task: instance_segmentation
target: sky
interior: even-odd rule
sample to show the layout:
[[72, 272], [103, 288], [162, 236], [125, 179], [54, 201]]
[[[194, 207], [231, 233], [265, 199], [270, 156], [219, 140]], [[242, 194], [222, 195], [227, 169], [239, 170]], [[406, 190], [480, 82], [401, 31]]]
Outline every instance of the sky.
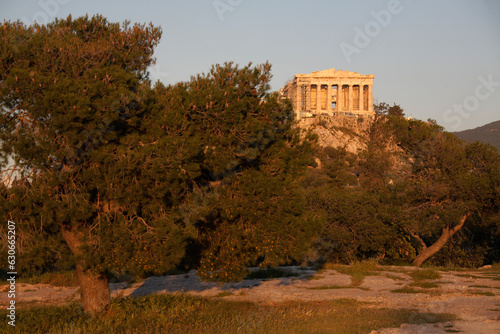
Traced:
[[152, 77], [168, 85], [187, 80], [196, 74], [208, 72], [213, 64], [232, 61], [243, 66], [249, 63], [258, 64], [268, 61], [272, 64], [271, 90], [277, 90], [296, 74], [324, 70], [330, 68], [375, 75], [373, 90], [374, 102], [398, 103], [408, 116], [421, 120], [434, 119], [448, 131], [457, 131], [474, 128], [500, 119], [500, 0], [360, 0], [354, 1], [300, 0], [177, 0], [155, 1], [107, 0], [0, 0], [0, 20], [47, 23], [56, 18], [61, 18], [100, 14], [112, 22], [152, 23], [163, 30], [162, 38], [154, 53], [158, 63], [150, 69]]

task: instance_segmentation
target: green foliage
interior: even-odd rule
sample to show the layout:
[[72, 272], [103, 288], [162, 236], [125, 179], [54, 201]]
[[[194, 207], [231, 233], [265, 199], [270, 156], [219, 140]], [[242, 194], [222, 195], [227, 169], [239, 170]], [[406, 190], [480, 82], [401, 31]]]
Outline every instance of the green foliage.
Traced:
[[349, 263], [359, 259], [366, 259], [384, 254], [386, 249], [390, 248], [399, 232], [394, 227], [397, 213], [385, 204], [380, 197], [362, 190], [346, 189], [340, 189], [325, 187], [310, 193], [310, 203], [315, 210], [324, 212], [326, 221], [315, 246], [319, 255], [328, 261], [335, 261]]
[[410, 275], [415, 281], [418, 281], [430, 279], [432, 280], [441, 278], [441, 276], [436, 270], [432, 269], [418, 269], [413, 271], [412, 271]]
[[494, 292], [488, 291], [468, 290], [470, 291], [466, 291], [470, 294], [484, 296], [494, 297], [497, 295]]
[[[411, 262], [421, 252], [423, 243], [430, 247], [446, 231], [452, 231], [455, 235], [435, 257], [432, 263], [443, 265], [479, 266], [486, 262], [498, 261], [498, 245], [494, 240], [498, 239], [500, 184], [500, 157], [492, 146], [479, 143], [465, 144], [431, 120], [426, 122], [404, 118], [402, 113], [388, 112], [390, 105], [380, 104], [378, 113], [366, 133], [366, 149], [357, 156], [329, 148], [316, 152], [322, 166], [309, 171], [301, 183], [308, 193], [308, 202], [312, 211], [316, 212], [324, 227], [317, 237], [309, 256], [310, 260], [322, 260], [348, 262], [372, 257], [376, 257], [389, 264]], [[459, 221], [466, 216], [466, 232], [460, 230]]]
[[270, 65], [239, 67], [231, 63], [212, 67], [210, 73], [193, 77], [189, 82], [164, 88], [160, 86], [157, 90], [165, 90], [162, 108], [168, 112], [167, 117], [154, 121], [166, 134], [176, 128], [186, 135], [185, 141], [192, 146], [191, 152], [198, 151], [200, 175], [194, 180], [198, 186], [179, 207], [179, 218], [196, 228], [197, 238], [193, 239], [188, 250], [187, 263], [198, 266], [198, 272], [205, 279], [226, 281], [243, 278], [248, 265], [274, 266], [300, 258], [307, 248], [317, 225], [305, 210], [305, 197], [295, 181], [312, 161], [310, 156], [311, 146], [308, 140], [300, 140], [299, 131], [292, 128], [292, 110], [288, 104], [283, 105], [276, 94], [268, 94], [270, 75]]
[[380, 270], [378, 264], [375, 260], [371, 259], [372, 260], [356, 261], [349, 265], [348, 266], [344, 265], [332, 264], [328, 263], [325, 265], [325, 269], [334, 269], [339, 272], [350, 275], [352, 278], [351, 286], [357, 286], [361, 285], [365, 277], [372, 275], [377, 275], [376, 271]]
[[[376, 257], [388, 262], [410, 261], [420, 245], [411, 242], [410, 235], [422, 242], [434, 242], [445, 229], [452, 229], [465, 214], [468, 226], [474, 224], [474, 238], [458, 237], [436, 261], [445, 263], [457, 253], [456, 262], [475, 266], [485, 261], [498, 260], [498, 246], [494, 241], [500, 230], [500, 156], [491, 146], [475, 143], [466, 145], [433, 122], [406, 120], [401, 107], [379, 104], [375, 121], [367, 132], [367, 149], [357, 156], [340, 149], [326, 148], [315, 152], [323, 167], [311, 169], [314, 138], [294, 127], [291, 103], [270, 92], [271, 64], [239, 66], [231, 63], [213, 66], [209, 72], [192, 77], [190, 81], [168, 86], [158, 83], [152, 88], [146, 68], [154, 63], [153, 50], [162, 35], [160, 27], [112, 23], [100, 16], [62, 19], [43, 26], [6, 22], [0, 29], [0, 167], [4, 167], [11, 157], [22, 178], [8, 187], [0, 185], [0, 215], [17, 223], [18, 270], [28, 276], [78, 266], [109, 277], [129, 273], [139, 276], [161, 274], [182, 264], [185, 270], [196, 267], [201, 278], [226, 281], [244, 278], [248, 266], [270, 267], [301, 261], [309, 250], [319, 259], [346, 263]], [[475, 255], [466, 260], [466, 249]]]
[[[43, 274], [39, 275], [31, 276], [25, 275], [23, 271], [21, 276], [16, 277], [16, 283], [39, 284], [48, 284], [54, 286], [60, 287], [67, 286], [78, 286], [78, 282], [76, 278], [75, 270], [66, 270], [68, 271], [61, 270], [53, 272], [47, 272]], [[0, 284], [7, 284], [9, 283], [5, 278]]]
[[411, 286], [415, 286], [426, 289], [437, 288], [439, 287], [438, 283], [433, 282], [421, 281], [417, 281], [419, 282], [412, 283]]
[[410, 287], [405, 286], [405, 287], [392, 290], [389, 292], [396, 293], [402, 293], [411, 294], [424, 293], [426, 292], [420, 289], [417, 289]]
[[328, 182], [332, 187], [356, 186], [358, 183], [355, 166], [357, 159], [356, 155], [348, 152], [344, 149], [335, 149], [331, 147], [326, 147], [317, 153], [317, 156], [321, 159], [323, 172], [329, 178]]
[[151, 26], [110, 23], [100, 16], [61, 20], [44, 26], [26, 27], [19, 23], [5, 23], [0, 32], [1, 46], [0, 125], [3, 157], [11, 156], [22, 173], [22, 179], [9, 188], [1, 186], [0, 212], [18, 223], [19, 254], [26, 272], [37, 273], [58, 267], [60, 257], [95, 273], [116, 276], [126, 273], [142, 276], [161, 274], [176, 267], [181, 261], [188, 266], [198, 267], [200, 275], [206, 279], [227, 280], [242, 279], [248, 265], [274, 266], [302, 258], [318, 225], [305, 210], [305, 196], [296, 181], [312, 161], [310, 138], [293, 129], [293, 112], [289, 103], [282, 103], [276, 93], [268, 93], [271, 64], [240, 67], [232, 63], [213, 66], [209, 73], [197, 75], [189, 81], [166, 87], [159, 83], [151, 89], [146, 68], [153, 63], [152, 53], [161, 35], [161, 29]]
[[415, 258], [416, 254], [416, 249], [412, 244], [409, 236], [403, 234], [397, 238], [386, 248], [386, 252], [384, 258], [384, 262], [388, 264], [394, 264], [409, 263]]
[[380, 102], [382, 103], [374, 104], [373, 110], [377, 115], [390, 116], [404, 117], [405, 116], [404, 111], [400, 106], [395, 103], [391, 106], [384, 102]]
[[21, 23], [5, 22], [0, 30], [1, 47], [0, 52], [0, 82], [0, 103], [1, 107], [0, 128], [0, 139], [2, 143], [2, 157], [11, 156], [25, 173], [52, 168], [79, 165], [93, 148], [116, 140], [140, 119], [142, 111], [138, 106], [141, 80], [147, 77], [147, 67], [153, 62], [152, 53], [161, 36], [161, 29], [152, 26], [109, 23], [102, 15], [90, 18], [84, 17], [73, 20], [70, 15], [66, 20], [56, 19], [53, 23], [26, 27]]
[[[476, 268], [481, 267], [484, 263], [488, 261], [487, 255], [491, 253], [491, 249], [494, 244], [491, 239], [491, 234], [481, 226], [471, 226], [471, 223], [467, 228], [460, 231], [455, 235], [453, 239], [448, 242], [433, 258], [429, 260], [429, 264], [439, 266], [454, 266], [464, 268]], [[491, 248], [488, 244], [488, 243], [492, 243]]]
[[[412, 169], [410, 175], [397, 186], [396, 190], [404, 200], [408, 217], [405, 221], [405, 228], [421, 236], [430, 244], [439, 237], [444, 229], [453, 229], [461, 218], [468, 214], [467, 226], [474, 225], [478, 234], [486, 234], [483, 240], [494, 237], [488, 228], [498, 216], [500, 207], [498, 203], [500, 179], [498, 175], [500, 168], [500, 158], [494, 149], [487, 145], [477, 143], [465, 145], [453, 135], [445, 132], [434, 122], [409, 121], [403, 119], [389, 118], [393, 133]], [[474, 259], [469, 257], [477, 266], [483, 261], [485, 248], [481, 241], [477, 240]], [[457, 256], [458, 263], [462, 257]]]
[[177, 156], [170, 156], [173, 149], [161, 150], [173, 139], [164, 139], [155, 149], [151, 147], [154, 137], [145, 130], [152, 115], [149, 104], [154, 97], [149, 88], [147, 67], [153, 63], [152, 53], [161, 35], [161, 29], [152, 26], [109, 23], [103, 16], [61, 19], [45, 26], [24, 27], [21, 23], [5, 23], [1, 32], [2, 83], [0, 87], [2, 154], [12, 156], [25, 178], [8, 189], [2, 187], [2, 215], [8, 215], [18, 224], [19, 266], [30, 274], [55, 267], [55, 258], [67, 256], [70, 249], [64, 244], [61, 232], [67, 231], [77, 238], [65, 239], [73, 254], [72, 262], [100, 273], [128, 271], [135, 273], [161, 273], [174, 267], [184, 254], [182, 245], [190, 229], [170, 219], [172, 204], [166, 201], [171, 187], [188, 182], [179, 171], [170, 172], [172, 167], [191, 163], [190, 156], [179, 150]]

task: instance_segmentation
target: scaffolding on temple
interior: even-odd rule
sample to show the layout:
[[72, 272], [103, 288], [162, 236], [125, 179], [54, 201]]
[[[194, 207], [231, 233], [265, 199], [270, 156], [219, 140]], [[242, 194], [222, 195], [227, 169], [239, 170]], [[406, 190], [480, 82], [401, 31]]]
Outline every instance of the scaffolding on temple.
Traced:
[[311, 99], [312, 91], [311, 87], [310, 80], [306, 80], [302, 79], [297, 81], [298, 89], [300, 89], [300, 111], [306, 113], [310, 113], [312, 108], [311, 105]]

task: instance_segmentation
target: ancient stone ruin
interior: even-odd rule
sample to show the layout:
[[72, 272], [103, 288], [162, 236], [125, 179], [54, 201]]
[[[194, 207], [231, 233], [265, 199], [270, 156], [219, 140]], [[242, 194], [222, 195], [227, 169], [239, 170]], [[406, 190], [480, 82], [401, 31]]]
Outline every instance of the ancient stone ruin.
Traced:
[[337, 116], [349, 116], [353, 117], [374, 115], [372, 90], [374, 75], [364, 75], [353, 72], [332, 69], [313, 72], [309, 74], [296, 74], [285, 86], [280, 89], [282, 96], [288, 98], [292, 101], [296, 118], [297, 119], [313, 117], [320, 115]]

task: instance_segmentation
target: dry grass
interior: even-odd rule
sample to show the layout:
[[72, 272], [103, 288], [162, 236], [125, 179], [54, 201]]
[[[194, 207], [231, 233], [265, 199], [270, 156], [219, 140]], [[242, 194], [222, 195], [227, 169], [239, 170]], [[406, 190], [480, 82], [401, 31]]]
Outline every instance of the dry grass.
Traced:
[[[34, 276], [25, 278], [21, 276], [16, 278], [16, 283], [39, 284], [49, 284], [53, 286], [65, 287], [72, 286], [79, 286], [76, 278], [76, 274], [74, 270], [69, 271], [62, 271], [45, 273], [41, 275]], [[5, 279], [1, 284], [6, 284], [8, 283]]]
[[[453, 315], [445, 314], [419, 313], [413, 310], [378, 308], [350, 299], [319, 302], [292, 302], [275, 305], [263, 305], [246, 302], [231, 302], [219, 299], [196, 298], [183, 295], [155, 295], [138, 298], [118, 298], [113, 301], [108, 311], [92, 317], [84, 316], [77, 303], [59, 307], [54, 306], [38, 307], [17, 310], [16, 329], [18, 333], [144, 333], [157, 333], [261, 333], [365, 333], [382, 328], [397, 327], [404, 323], [422, 324], [456, 320]], [[5, 319], [6, 311], [0, 310], [0, 316]]]
[[371, 276], [378, 275], [377, 271], [383, 270], [378, 264], [375, 260], [368, 260], [366, 261], [355, 262], [350, 265], [330, 264], [329, 263], [325, 264], [324, 269], [332, 269], [337, 271], [351, 276], [352, 283], [350, 284], [353, 286], [357, 286], [361, 285], [363, 281], [366, 276]]
[[432, 280], [439, 279], [442, 277], [441, 276], [437, 270], [427, 268], [429, 269], [419, 269], [414, 271], [410, 273], [410, 275], [415, 281]]

